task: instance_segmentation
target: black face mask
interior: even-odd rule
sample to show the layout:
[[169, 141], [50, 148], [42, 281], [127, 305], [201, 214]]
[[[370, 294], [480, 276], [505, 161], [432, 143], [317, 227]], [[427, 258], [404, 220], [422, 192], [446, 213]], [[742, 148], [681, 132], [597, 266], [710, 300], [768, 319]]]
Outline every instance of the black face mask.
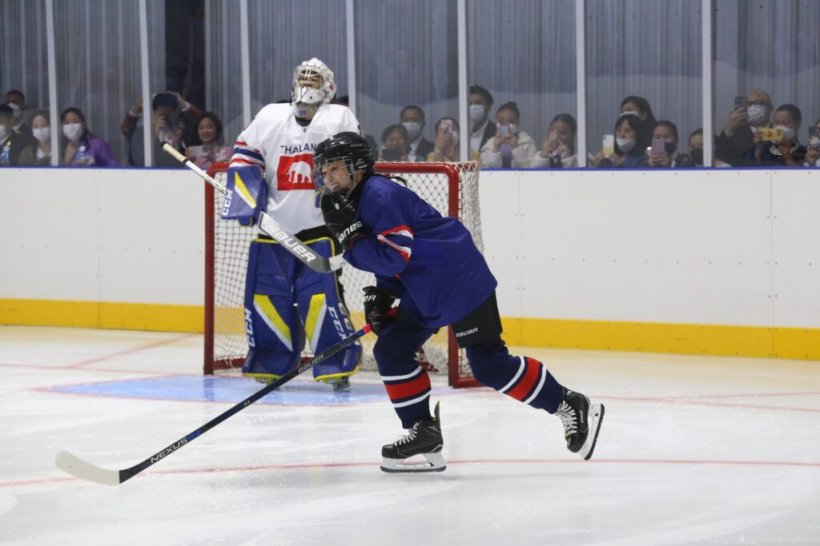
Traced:
[[703, 165], [703, 149], [695, 148], [691, 150], [690, 155], [695, 165]]
[[397, 161], [404, 155], [404, 151], [400, 149], [384, 148], [382, 151], [382, 158], [387, 161]]
[[665, 150], [666, 154], [670, 157], [673, 157], [675, 154], [677, 145], [675, 144], [677, 143], [671, 143], [667, 141], [665, 144]]

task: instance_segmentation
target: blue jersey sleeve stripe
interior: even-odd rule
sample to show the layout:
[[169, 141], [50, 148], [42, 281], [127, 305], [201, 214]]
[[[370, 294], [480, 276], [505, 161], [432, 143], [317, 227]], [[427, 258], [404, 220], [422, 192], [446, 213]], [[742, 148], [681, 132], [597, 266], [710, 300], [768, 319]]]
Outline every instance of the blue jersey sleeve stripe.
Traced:
[[407, 246], [402, 246], [392, 241], [383, 235], [377, 235], [377, 240], [382, 243], [387, 245], [397, 251], [401, 255], [405, 262], [408, 262], [412, 254], [412, 249]]

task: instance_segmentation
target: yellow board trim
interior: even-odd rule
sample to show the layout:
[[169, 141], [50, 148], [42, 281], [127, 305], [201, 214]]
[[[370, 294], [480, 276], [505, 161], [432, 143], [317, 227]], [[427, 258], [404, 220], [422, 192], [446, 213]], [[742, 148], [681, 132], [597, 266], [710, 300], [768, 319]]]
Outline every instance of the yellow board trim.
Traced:
[[[820, 360], [820, 328], [781, 327], [773, 328], [749, 326], [712, 325], [520, 318], [503, 318], [504, 338], [509, 345], [573, 349], [777, 358], [804, 360]], [[202, 306], [148, 304], [139, 303], [12, 299], [0, 299], [0, 325], [68, 326], [74, 327], [202, 333], [205, 314]]]

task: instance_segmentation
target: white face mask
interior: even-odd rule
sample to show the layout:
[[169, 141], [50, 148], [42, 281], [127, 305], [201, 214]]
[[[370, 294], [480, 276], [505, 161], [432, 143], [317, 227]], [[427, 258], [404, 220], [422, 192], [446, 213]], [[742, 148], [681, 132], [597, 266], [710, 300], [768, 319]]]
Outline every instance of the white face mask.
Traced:
[[795, 131], [793, 128], [782, 125], [778, 125], [774, 127], [781, 131], [785, 140], [793, 140], [795, 136]]
[[69, 124], [63, 124], [62, 129], [64, 134], [66, 138], [73, 142], [77, 141], [81, 138], [83, 130], [81, 123], [73, 123]]
[[299, 87], [294, 90], [293, 104], [301, 103], [304, 104], [318, 104], [322, 102], [324, 98], [324, 93], [321, 89], [317, 89], [310, 87]]
[[22, 110], [20, 106], [18, 104], [14, 103], [7, 103], [7, 107], [8, 105], [13, 111], [15, 116], [19, 115], [20, 114]]
[[486, 114], [485, 109], [483, 105], [469, 105], [469, 114], [470, 120], [474, 123], [478, 123], [486, 119]]
[[637, 141], [633, 138], [616, 138], [616, 142], [618, 146], [622, 151], [627, 153], [633, 149]]
[[518, 133], [518, 127], [516, 124], [512, 124], [512, 123], [507, 126], [509, 126], [510, 134], [513, 135], [517, 135]]
[[0, 125], [0, 142], [1, 142], [6, 139], [8, 135], [8, 131], [7, 126], [3, 125]]
[[408, 133], [408, 140], [413, 141], [420, 136], [422, 127], [420, 123], [416, 122], [403, 122], [402, 124], [406, 129]]
[[32, 131], [33, 136], [40, 142], [44, 142], [50, 139], [50, 127], [41, 127], [37, 128], [33, 128]]
[[766, 109], [764, 106], [755, 104], [747, 107], [748, 123], [754, 126], [758, 125], [765, 121]]

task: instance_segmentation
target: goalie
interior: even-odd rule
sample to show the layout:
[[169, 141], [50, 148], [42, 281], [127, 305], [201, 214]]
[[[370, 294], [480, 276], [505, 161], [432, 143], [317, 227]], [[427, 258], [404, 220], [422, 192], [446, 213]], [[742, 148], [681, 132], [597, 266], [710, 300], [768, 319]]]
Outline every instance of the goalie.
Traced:
[[[415, 351], [439, 328], [452, 324], [458, 344], [465, 350], [476, 380], [529, 406], [558, 416], [562, 420], [568, 449], [586, 459], [592, 457], [604, 412], [603, 404], [592, 404], [587, 396], [563, 387], [536, 358], [511, 356], [501, 336], [502, 328], [495, 296], [496, 280], [473, 242], [470, 233], [456, 218], [445, 218], [411, 190], [373, 172], [374, 162], [365, 139], [355, 132], [340, 133], [316, 146], [316, 183], [321, 192], [321, 207], [327, 226], [345, 248], [344, 258], [356, 268], [375, 273], [377, 286], [365, 288], [365, 318], [379, 337], [373, 350], [378, 369], [396, 413], [409, 434], [382, 448], [384, 472], [421, 472], [445, 470], [445, 462], [440, 453], [444, 444], [437, 405], [432, 416], [429, 407], [431, 380], [414, 359]], [[396, 299], [401, 299], [394, 320], [387, 314]], [[416, 465], [407, 460], [421, 454], [427, 461]]]
[[[291, 104], [267, 104], [237, 139], [228, 170], [227, 193], [221, 216], [248, 225], [256, 224], [260, 211], [265, 210], [289, 233], [293, 234], [318, 254], [328, 258], [340, 252], [337, 242], [325, 226], [320, 212], [312, 179], [314, 149], [318, 143], [341, 131], [359, 131], [358, 121], [347, 107], [329, 104], [336, 91], [333, 72], [319, 59], [314, 58], [297, 65], [293, 75]], [[261, 234], [250, 245], [244, 299], [246, 328], [249, 350], [242, 369], [243, 374], [269, 384], [298, 365], [305, 342], [309, 342], [314, 353], [320, 352], [352, 334], [354, 330], [343, 302], [336, 274], [317, 274], [295, 258], [275, 240]], [[333, 384], [335, 391], [349, 388], [349, 377], [358, 371], [362, 349], [358, 343], [316, 366], [313, 371], [315, 380]]]

